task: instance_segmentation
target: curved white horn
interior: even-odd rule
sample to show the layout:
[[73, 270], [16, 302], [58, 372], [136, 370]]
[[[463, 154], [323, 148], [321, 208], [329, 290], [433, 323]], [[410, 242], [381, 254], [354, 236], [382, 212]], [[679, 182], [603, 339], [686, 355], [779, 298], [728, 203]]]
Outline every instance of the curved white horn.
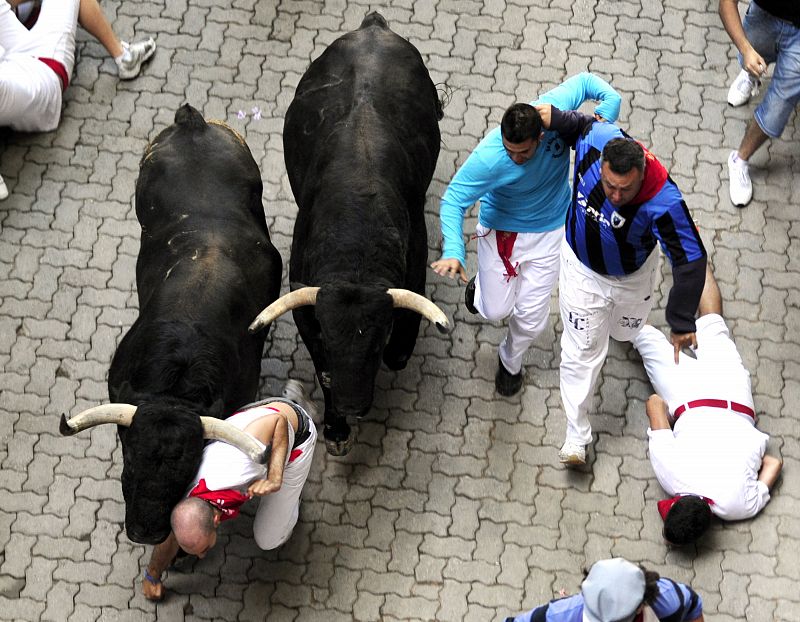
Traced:
[[315, 304], [319, 287], [304, 287], [288, 293], [278, 299], [263, 310], [250, 325], [248, 330], [252, 333], [261, 329], [285, 313], [293, 309], [303, 306]]
[[425, 297], [406, 289], [388, 289], [387, 292], [393, 299], [395, 307], [408, 309], [417, 312], [435, 324], [437, 328], [440, 332], [445, 333], [449, 331], [450, 327], [449, 321], [443, 311], [434, 303]]
[[119, 403], [111, 403], [90, 408], [69, 419], [62, 413], [59, 429], [60, 433], [65, 436], [70, 436], [88, 428], [107, 423], [126, 426], [130, 426], [131, 422], [136, 411], [136, 406]]
[[270, 453], [270, 446], [266, 447], [251, 436], [235, 426], [222, 420], [211, 417], [202, 416], [200, 419], [203, 429], [204, 438], [222, 441], [234, 446], [250, 457], [250, 459], [259, 464], [264, 464], [268, 461]]

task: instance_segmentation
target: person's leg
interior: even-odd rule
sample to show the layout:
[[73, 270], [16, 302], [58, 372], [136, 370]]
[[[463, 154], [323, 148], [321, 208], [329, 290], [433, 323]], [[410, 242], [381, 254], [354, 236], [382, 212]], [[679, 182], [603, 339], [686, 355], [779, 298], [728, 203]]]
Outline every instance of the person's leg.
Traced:
[[649, 379], [655, 391], [669, 405], [669, 412], [673, 413], [676, 408], [690, 399], [699, 397], [693, 389], [696, 383], [694, 381], [699, 370], [697, 361], [683, 352], [680, 353], [679, 364], [674, 363], [674, 349], [663, 332], [650, 325], [645, 325], [632, 340], [632, 344], [641, 357]]
[[97, 0], [80, 0], [80, 10], [78, 20], [79, 24], [102, 44], [113, 58], [123, 55], [123, 50], [121, 42], [115, 33], [110, 23], [104, 14]]
[[591, 427], [588, 415], [595, 384], [608, 350], [610, 304], [603, 294], [601, 288], [586, 268], [581, 268], [580, 262], [566, 243], [562, 245], [559, 287], [559, 305], [563, 326], [561, 342], [560, 390], [567, 421], [566, 442], [584, 447], [591, 442]]
[[[29, 32], [19, 21], [9, 5], [4, 2], [0, 2], [0, 41], [7, 52], [12, 52], [17, 51], [18, 46], [24, 46], [31, 37]], [[22, 51], [26, 51], [26, 48], [22, 47]]]
[[519, 286], [519, 277], [513, 277], [509, 278], [505, 276], [506, 270], [503, 263], [498, 254], [495, 231], [478, 225], [476, 229], [477, 242], [478, 269], [475, 282], [475, 306], [483, 317], [492, 321], [500, 321], [509, 316], [513, 310]]
[[499, 349], [500, 359], [506, 369], [512, 374], [518, 374], [521, 370], [524, 356], [529, 346], [547, 327], [550, 307], [550, 296], [558, 280], [560, 260], [559, 250], [563, 236], [563, 227], [552, 232], [529, 234], [520, 234], [518, 241], [522, 257], [518, 271], [520, 283], [513, 312], [509, 320], [508, 332]]
[[3, 200], [7, 198], [9, 194], [8, 191], [7, 186], [2, 177], [1, 175], [0, 178], [0, 200]]
[[261, 497], [253, 525], [254, 539], [259, 547], [264, 550], [275, 549], [289, 539], [299, 516], [299, 506], [302, 490], [311, 468], [317, 436], [316, 428], [310, 416], [306, 415], [309, 426], [309, 437], [300, 445], [290, 451], [290, 461], [284, 470], [284, 476], [279, 492]]
[[102, 10], [97, 0], [80, 0], [80, 9], [78, 21], [83, 28], [100, 42], [114, 59], [118, 67], [118, 71], [120, 79], [132, 79], [139, 74], [142, 64], [150, 58], [155, 50], [155, 41], [151, 38], [145, 41], [129, 44], [119, 39]]
[[729, 157], [730, 189], [731, 201], [738, 206], [745, 206], [752, 199], [752, 185], [749, 174], [749, 158], [770, 138], [780, 137], [792, 113], [800, 100], [800, 29], [795, 28], [780, 20], [772, 18], [758, 29], [753, 29], [754, 40], [750, 41], [768, 62], [775, 62], [775, 69], [764, 99], [755, 110], [754, 117], [750, 121], [737, 151], [731, 153]]

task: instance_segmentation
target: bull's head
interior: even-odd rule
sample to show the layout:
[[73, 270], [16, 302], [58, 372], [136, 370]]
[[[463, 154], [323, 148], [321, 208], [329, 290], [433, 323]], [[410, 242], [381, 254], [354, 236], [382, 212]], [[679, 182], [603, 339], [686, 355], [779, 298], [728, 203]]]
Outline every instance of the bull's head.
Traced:
[[71, 435], [102, 423], [115, 423], [120, 426], [123, 449], [122, 489], [126, 505], [125, 525], [128, 536], [132, 541], [145, 544], [156, 544], [163, 541], [170, 533], [170, 514], [172, 509], [184, 495], [198, 468], [202, 457], [204, 438], [222, 440], [238, 447], [256, 461], [264, 464], [268, 458], [268, 451], [250, 436], [224, 421], [209, 417], [200, 417], [187, 406], [171, 401], [167, 403], [147, 402], [137, 407], [129, 404], [109, 404], [89, 409], [68, 420], [62, 415], [60, 427], [61, 435]]
[[405, 289], [389, 289], [339, 283], [341, 284], [319, 287], [304, 287], [285, 295], [264, 310], [250, 326], [251, 332], [262, 328], [287, 311], [308, 305], [316, 305], [315, 315], [320, 326], [325, 355], [330, 367], [330, 389], [335, 411], [340, 415], [358, 417], [365, 415], [372, 406], [375, 379], [384, 349], [391, 333], [393, 310], [398, 307], [415, 311], [435, 323], [440, 332], [449, 331], [449, 323], [444, 313], [432, 302], [420, 295]]

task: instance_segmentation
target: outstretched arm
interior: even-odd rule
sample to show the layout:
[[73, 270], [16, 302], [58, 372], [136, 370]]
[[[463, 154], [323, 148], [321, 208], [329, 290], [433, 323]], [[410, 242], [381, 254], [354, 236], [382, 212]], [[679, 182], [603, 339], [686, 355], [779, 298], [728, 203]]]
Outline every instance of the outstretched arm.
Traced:
[[163, 600], [165, 594], [163, 585], [161, 582], [161, 577], [163, 573], [172, 561], [179, 550], [179, 546], [172, 532], [171, 531], [169, 537], [163, 542], [155, 546], [152, 551], [150, 560], [146, 568], [146, 574], [143, 578], [142, 588], [145, 598], [152, 601], [158, 601]]
[[766, 70], [766, 61], [758, 54], [749, 41], [744, 30], [738, 8], [738, 0], [720, 0], [718, 10], [722, 23], [734, 44], [742, 55], [744, 65], [743, 68], [754, 77], [760, 77]]

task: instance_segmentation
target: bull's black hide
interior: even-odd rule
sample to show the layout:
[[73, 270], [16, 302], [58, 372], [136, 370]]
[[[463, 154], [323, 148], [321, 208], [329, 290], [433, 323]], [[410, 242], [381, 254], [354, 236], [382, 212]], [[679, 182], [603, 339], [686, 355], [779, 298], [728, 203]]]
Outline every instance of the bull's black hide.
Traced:
[[423, 206], [439, 153], [441, 104], [420, 54], [413, 45], [390, 30], [383, 17], [375, 12], [365, 18], [359, 29], [337, 39], [314, 61], [301, 79], [285, 119], [284, 150], [289, 178], [299, 209], [294, 231], [289, 274], [293, 284], [320, 286], [315, 305], [294, 309], [294, 318], [300, 334], [311, 354], [325, 399], [324, 434], [329, 453], [346, 454], [353, 441], [346, 417], [363, 417], [371, 408], [376, 375], [382, 358], [390, 369], [403, 369], [413, 352], [421, 318], [417, 312], [394, 308], [387, 288], [404, 288], [425, 296], [427, 237]]
[[198, 111], [187, 105], [177, 111], [174, 124], [160, 133], [148, 147], [142, 159], [136, 189], [136, 212], [143, 232], [136, 270], [140, 315], [117, 348], [109, 374], [108, 387], [111, 400], [139, 406], [130, 428], [119, 427], [124, 457], [122, 484], [126, 507], [126, 531], [131, 540], [147, 543], [161, 542], [169, 533], [169, 513], [190, 483], [200, 461], [203, 444], [199, 416], [225, 417], [256, 397], [265, 334], [250, 335], [247, 325], [263, 306], [275, 300], [279, 292], [282, 266], [280, 255], [270, 241], [261, 199], [262, 187], [260, 172], [244, 140], [223, 124], [205, 121]]

